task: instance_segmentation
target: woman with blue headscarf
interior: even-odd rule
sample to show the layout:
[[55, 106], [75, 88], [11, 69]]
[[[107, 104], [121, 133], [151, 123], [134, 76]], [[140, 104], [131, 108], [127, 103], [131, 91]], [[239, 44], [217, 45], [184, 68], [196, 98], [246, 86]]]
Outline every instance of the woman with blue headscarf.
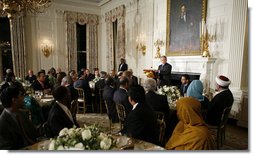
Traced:
[[203, 117], [205, 117], [206, 111], [208, 110], [208, 106], [210, 102], [209, 102], [208, 98], [202, 95], [203, 93], [203, 85], [201, 81], [199, 80], [193, 80], [190, 84], [187, 90], [187, 96], [192, 97], [198, 100], [201, 104], [201, 109]]

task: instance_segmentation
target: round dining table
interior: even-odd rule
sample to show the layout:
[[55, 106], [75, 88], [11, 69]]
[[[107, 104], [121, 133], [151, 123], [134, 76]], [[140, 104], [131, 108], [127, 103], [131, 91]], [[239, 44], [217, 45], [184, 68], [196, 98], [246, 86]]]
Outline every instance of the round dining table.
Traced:
[[[162, 151], [166, 150], [166, 149], [160, 146], [144, 141], [132, 138], [126, 136], [118, 135], [112, 135], [113, 138], [116, 142], [116, 146], [114, 147], [110, 150], [108, 151], [116, 151], [124, 150], [142, 151], [140, 150], [149, 151]], [[22, 150], [33, 150], [48, 151], [49, 145], [51, 141], [49, 140], [43, 140], [39, 142], [29, 146], [22, 148]], [[73, 151], [72, 149], [71, 151]], [[79, 149], [78, 151], [80, 151]]]

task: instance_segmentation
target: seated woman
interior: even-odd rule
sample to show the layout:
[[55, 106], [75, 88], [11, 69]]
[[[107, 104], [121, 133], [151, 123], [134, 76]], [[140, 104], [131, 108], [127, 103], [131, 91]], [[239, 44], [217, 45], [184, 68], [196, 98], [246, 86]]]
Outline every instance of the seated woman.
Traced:
[[188, 97], [192, 97], [198, 100], [201, 104], [201, 110], [203, 115], [205, 116], [206, 112], [207, 112], [209, 103], [210, 103], [207, 97], [206, 97], [202, 95], [203, 93], [203, 85], [201, 81], [199, 80], [193, 80], [189, 86], [187, 90], [187, 93], [186, 93]]
[[191, 97], [186, 97], [179, 99], [177, 102], [177, 113], [179, 120], [179, 122], [176, 127], [171, 137], [167, 143], [165, 147], [166, 149], [171, 150], [210, 150], [215, 148], [214, 144], [215, 144], [214, 140], [204, 121], [201, 116], [201, 105], [199, 101]]

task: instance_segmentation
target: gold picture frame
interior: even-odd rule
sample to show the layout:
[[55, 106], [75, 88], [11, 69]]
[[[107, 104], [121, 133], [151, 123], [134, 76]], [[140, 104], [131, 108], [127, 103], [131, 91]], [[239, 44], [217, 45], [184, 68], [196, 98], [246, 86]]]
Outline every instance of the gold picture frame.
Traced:
[[201, 30], [204, 22], [206, 22], [207, 0], [167, 0], [167, 16], [166, 39], [166, 56], [189, 56], [200, 55], [202, 54], [201, 49], [202, 41], [201, 34]]

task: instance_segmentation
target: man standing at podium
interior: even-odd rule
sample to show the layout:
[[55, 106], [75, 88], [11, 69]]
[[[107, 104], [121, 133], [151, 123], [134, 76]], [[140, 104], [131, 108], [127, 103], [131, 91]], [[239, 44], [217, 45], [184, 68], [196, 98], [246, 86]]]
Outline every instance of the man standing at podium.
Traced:
[[161, 63], [163, 64], [159, 65], [158, 70], [158, 86], [161, 87], [165, 85], [169, 86], [171, 83], [170, 84], [171, 74], [172, 66], [168, 63], [167, 62], [167, 58], [166, 56], [162, 56], [161, 59]]

